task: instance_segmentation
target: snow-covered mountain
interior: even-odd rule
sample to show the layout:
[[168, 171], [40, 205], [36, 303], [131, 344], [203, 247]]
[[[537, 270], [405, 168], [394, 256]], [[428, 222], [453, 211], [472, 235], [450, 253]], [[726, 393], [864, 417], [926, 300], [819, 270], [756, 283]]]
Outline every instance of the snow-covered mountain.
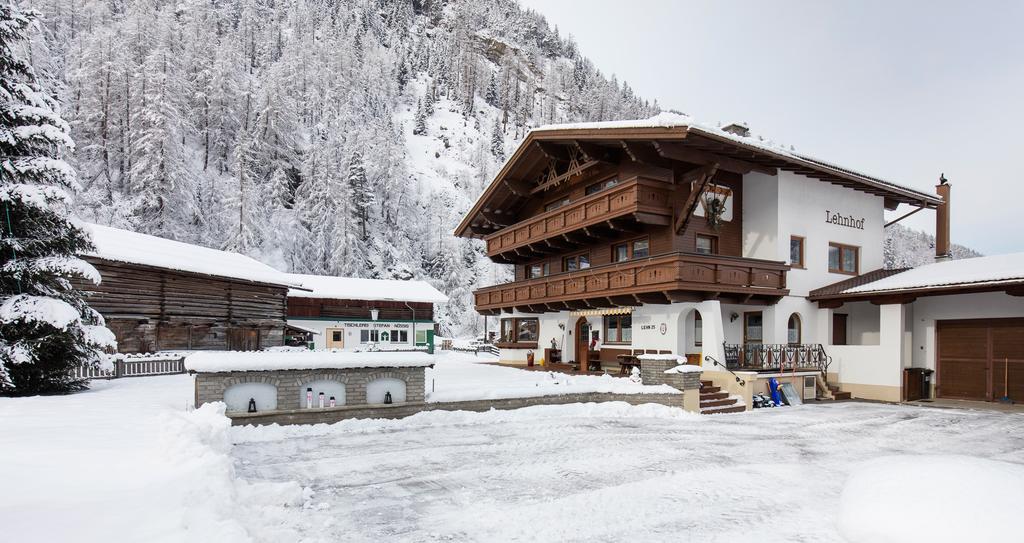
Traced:
[[[934, 262], [934, 255], [935, 237], [931, 234], [906, 227], [901, 224], [894, 224], [886, 229], [885, 245], [883, 253], [884, 267], [889, 269], [915, 267]], [[951, 244], [950, 248], [951, 258], [956, 259], [969, 258], [982, 256], [982, 254], [970, 248], [961, 245]]]
[[507, 274], [486, 261], [478, 244], [452, 237], [454, 227], [514, 146], [533, 125], [556, 122], [646, 117], [659, 109], [635, 96], [628, 86], [602, 74], [538, 14], [522, 9], [512, 0], [174, 0], [57, 0], [36, 5], [43, 13], [44, 33], [34, 46], [61, 90], [60, 99], [78, 145], [74, 159], [83, 187], [78, 212], [88, 220], [194, 243], [240, 251], [291, 272], [428, 279], [453, 298], [440, 318], [446, 332], [471, 333], [481, 320], [472, 310], [471, 289]]
[[438, 314], [445, 333], [474, 334], [482, 322], [472, 309], [472, 289], [506, 279], [509, 271], [488, 262], [479, 243], [452, 237], [454, 227], [530, 127], [549, 123], [648, 117], [660, 108], [634, 95], [629, 85], [604, 75], [538, 13], [522, 9], [512, 0], [56, 0], [35, 5], [43, 14], [44, 30], [33, 51], [60, 90], [64, 116], [71, 122], [78, 149], [73, 158], [82, 185], [78, 213], [88, 220], [198, 244], [242, 252], [289, 272], [427, 279], [453, 300]]

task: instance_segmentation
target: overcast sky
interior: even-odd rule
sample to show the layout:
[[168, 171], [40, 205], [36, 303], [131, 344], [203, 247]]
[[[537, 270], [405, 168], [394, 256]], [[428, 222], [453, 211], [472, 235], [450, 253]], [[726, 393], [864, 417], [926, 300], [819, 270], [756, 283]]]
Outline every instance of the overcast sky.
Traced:
[[[521, 0], [522, 4], [541, 13], [564, 33], [574, 36], [581, 49], [605, 74], [614, 74], [631, 85], [639, 95], [707, 122], [747, 121], [754, 133], [794, 147], [799, 151], [931, 193], [941, 171], [952, 183], [952, 240], [988, 254], [1024, 251], [1024, 168], [1018, 165], [1024, 154], [1024, 65], [1024, 2], [787, 1]], [[934, 212], [924, 210], [903, 223], [934, 233]], [[910, 209], [903, 205], [892, 218]]]

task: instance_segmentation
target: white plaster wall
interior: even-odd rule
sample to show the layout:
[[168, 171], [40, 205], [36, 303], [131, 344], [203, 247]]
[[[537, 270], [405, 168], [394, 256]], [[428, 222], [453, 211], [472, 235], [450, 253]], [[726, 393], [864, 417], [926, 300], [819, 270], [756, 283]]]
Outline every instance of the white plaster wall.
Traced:
[[[407, 342], [398, 342], [394, 345], [410, 346], [415, 344], [415, 331], [429, 330], [433, 329], [433, 323], [422, 322], [412, 323], [394, 323], [383, 321], [320, 320], [309, 320], [298, 318], [289, 318], [288, 322], [297, 326], [318, 331], [313, 337], [315, 349], [326, 349], [327, 328], [344, 328], [344, 350], [351, 350], [360, 346], [360, 329], [374, 329], [390, 331], [396, 329], [407, 330]], [[352, 327], [345, 324], [365, 324], [366, 326]]]
[[779, 253], [779, 177], [753, 172], [744, 176], [742, 193], [743, 201], [743, 244], [742, 255], [747, 258], [756, 258], [770, 260], [783, 260]]
[[919, 298], [913, 303], [911, 361], [913, 367], [936, 369], [935, 338], [936, 321], [959, 319], [1024, 317], [1024, 298], [1010, 296], [1003, 293], [979, 293], [970, 294]]
[[826, 348], [827, 353], [832, 356], [834, 362], [829, 371], [838, 373], [840, 383], [888, 386], [902, 386], [903, 358], [909, 352], [905, 345], [909, 342], [907, 316], [908, 312], [905, 306], [897, 304], [879, 306], [881, 330], [878, 345], [853, 345], [839, 346], [831, 345]]

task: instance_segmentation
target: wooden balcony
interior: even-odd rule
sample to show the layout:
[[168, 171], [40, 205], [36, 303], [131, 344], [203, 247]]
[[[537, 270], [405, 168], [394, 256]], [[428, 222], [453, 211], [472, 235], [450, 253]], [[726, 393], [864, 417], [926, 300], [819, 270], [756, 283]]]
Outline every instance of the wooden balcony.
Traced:
[[634, 178], [616, 186], [514, 224], [485, 237], [488, 255], [498, 261], [519, 262], [552, 252], [557, 252], [588, 243], [606, 231], [612, 232], [619, 228], [640, 223], [645, 224], [668, 225], [672, 216], [672, 210], [668, 202], [669, 192], [663, 183], [642, 179]]
[[787, 294], [786, 276], [789, 266], [781, 262], [688, 253], [671, 253], [663, 255], [601, 266], [483, 288], [474, 292], [476, 311], [487, 314], [516, 310], [531, 313], [577, 309], [624, 306], [718, 299], [728, 303], [771, 304]]

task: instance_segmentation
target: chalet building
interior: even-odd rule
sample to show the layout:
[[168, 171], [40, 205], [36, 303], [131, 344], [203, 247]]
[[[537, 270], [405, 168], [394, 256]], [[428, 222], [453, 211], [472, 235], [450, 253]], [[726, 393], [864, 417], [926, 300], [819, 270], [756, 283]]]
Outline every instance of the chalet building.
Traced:
[[[849, 290], [882, 277], [885, 211], [938, 209], [940, 246], [948, 248], [948, 185], [939, 185], [937, 194], [925, 193], [804, 155], [752, 136], [742, 124], [717, 128], [700, 125], [687, 116], [664, 113], [651, 119], [547, 126], [531, 131], [457, 228], [456, 235], [484, 240], [490, 259], [515, 266], [515, 280], [474, 292], [477, 311], [500, 317], [502, 362], [525, 364], [530, 350], [535, 358], [574, 364], [578, 368], [634, 363], [637, 354], [654, 352], [684, 355], [709, 371], [743, 370], [769, 372], [804, 370], [826, 375], [829, 385], [865, 398], [900, 401], [903, 370], [925, 360], [904, 332], [916, 327], [921, 307], [937, 303], [919, 297], [914, 308], [905, 305], [914, 295]], [[1000, 294], [1001, 315], [1023, 316], [1019, 299], [1012, 301]], [[928, 319], [968, 319], [967, 312], [928, 310]]]
[[251, 258], [235, 253], [216, 250], [105, 226], [91, 224], [86, 227], [91, 232], [96, 251], [82, 256], [98, 270], [102, 278], [101, 284], [84, 283], [77, 285], [85, 291], [89, 305], [102, 314], [117, 339], [119, 353], [135, 353], [168, 350], [253, 350], [282, 345], [285, 323], [286, 296], [290, 288], [299, 286], [284, 274]]
[[349, 350], [365, 348], [371, 345], [384, 349], [420, 346], [433, 350], [436, 327], [434, 320], [434, 303], [447, 303], [447, 297], [428, 283], [421, 281], [383, 280], [295, 274], [286, 274], [289, 280], [302, 285], [304, 289], [294, 289], [289, 292], [287, 305], [288, 325], [300, 331], [308, 331], [315, 348], [332, 348]]

